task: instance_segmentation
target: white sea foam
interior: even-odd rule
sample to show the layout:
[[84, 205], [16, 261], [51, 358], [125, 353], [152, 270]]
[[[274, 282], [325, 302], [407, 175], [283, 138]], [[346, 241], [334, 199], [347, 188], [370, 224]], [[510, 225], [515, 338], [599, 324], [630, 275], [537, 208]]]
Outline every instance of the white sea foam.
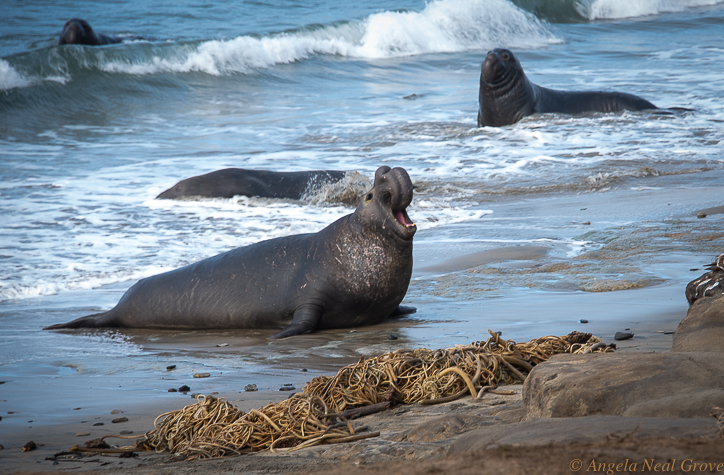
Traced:
[[582, 16], [591, 20], [600, 19], [619, 19], [653, 15], [661, 13], [679, 12], [684, 11], [690, 8], [715, 5], [722, 3], [722, 0], [589, 0], [576, 3], [576, 8]]
[[0, 90], [8, 90], [21, 87], [26, 87], [32, 84], [32, 82], [12, 67], [7, 61], [0, 59]]
[[144, 60], [113, 60], [102, 66], [105, 71], [141, 75], [162, 72], [203, 72], [214, 76], [237, 72], [246, 73], [256, 69], [303, 60], [315, 55], [322, 54], [371, 59], [390, 58], [430, 53], [444, 53], [493, 48], [502, 44], [514, 48], [536, 47], [558, 42], [551, 32], [534, 16], [519, 9], [506, 0], [437, 0], [430, 3], [420, 12], [382, 12], [371, 15], [364, 20], [338, 25], [332, 25], [317, 29], [260, 37], [244, 36], [222, 41], [216, 40], [204, 42], [195, 46], [189, 45], [183, 46], [168, 57], [155, 56]]

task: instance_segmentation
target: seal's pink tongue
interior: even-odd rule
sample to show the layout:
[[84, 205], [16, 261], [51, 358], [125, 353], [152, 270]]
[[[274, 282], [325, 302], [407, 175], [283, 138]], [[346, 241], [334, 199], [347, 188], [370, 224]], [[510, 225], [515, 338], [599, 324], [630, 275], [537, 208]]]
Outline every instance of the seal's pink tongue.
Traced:
[[405, 215], [402, 210], [395, 210], [397, 211], [393, 211], [393, 213], [395, 217], [399, 222], [405, 226], [410, 226], [414, 225]]

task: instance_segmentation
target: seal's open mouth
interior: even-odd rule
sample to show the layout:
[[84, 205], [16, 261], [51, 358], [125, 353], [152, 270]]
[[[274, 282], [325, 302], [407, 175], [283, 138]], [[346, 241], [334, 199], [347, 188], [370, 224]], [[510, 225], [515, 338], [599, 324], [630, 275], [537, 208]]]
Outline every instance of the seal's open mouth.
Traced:
[[403, 210], [394, 210], [393, 213], [398, 222], [399, 222], [403, 225], [408, 228], [410, 227], [414, 227], [415, 225], [410, 219], [405, 209], [401, 209]]

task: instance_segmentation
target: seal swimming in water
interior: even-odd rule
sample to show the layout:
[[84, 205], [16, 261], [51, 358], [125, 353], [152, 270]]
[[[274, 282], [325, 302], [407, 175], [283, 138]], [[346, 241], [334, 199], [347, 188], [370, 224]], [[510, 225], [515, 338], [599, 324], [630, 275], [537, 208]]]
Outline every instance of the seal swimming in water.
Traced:
[[318, 186], [343, 180], [347, 172], [326, 170], [293, 172], [278, 172], [232, 168], [228, 168], [182, 180], [167, 190], [158, 195], [155, 199], [178, 199], [196, 196], [212, 198], [229, 198], [240, 195], [254, 197], [293, 199], [301, 199], [305, 193]]
[[108, 36], [95, 32], [88, 22], [82, 19], [76, 18], [72, 18], [65, 23], [57, 45], [74, 44], [78, 44], [95, 46], [113, 44], [122, 42], [122, 38]]
[[112, 310], [44, 328], [49, 330], [88, 327], [112, 327], [178, 329], [236, 329], [285, 328], [270, 338], [282, 338], [319, 329], [351, 327], [376, 323], [392, 315], [411, 313], [415, 309], [398, 306], [406, 293], [412, 273], [412, 239], [417, 229], [405, 211], [413, 197], [413, 185], [405, 169], [382, 166], [376, 172], [373, 188], [364, 196], [353, 213], [341, 218], [317, 233], [282, 237], [235, 249], [181, 268], [141, 280], [132, 286]]
[[560, 113], [575, 114], [589, 112], [614, 112], [626, 110], [635, 111], [658, 108], [650, 102], [635, 95], [620, 92], [574, 91], [569, 92], [549, 89], [536, 85], [529, 81], [515, 55], [507, 49], [495, 49], [487, 54], [481, 68], [479, 99], [478, 126], [502, 126], [514, 124], [527, 116], [537, 113]]

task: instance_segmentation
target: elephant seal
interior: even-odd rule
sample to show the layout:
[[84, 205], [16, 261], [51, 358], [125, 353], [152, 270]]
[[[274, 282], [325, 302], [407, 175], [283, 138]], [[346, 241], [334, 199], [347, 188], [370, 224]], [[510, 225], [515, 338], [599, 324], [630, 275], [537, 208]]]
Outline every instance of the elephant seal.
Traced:
[[479, 109], [477, 122], [479, 127], [488, 126], [496, 127], [514, 124], [527, 116], [537, 113], [557, 113], [576, 114], [590, 112], [614, 112], [626, 110], [635, 111], [658, 108], [648, 101], [634, 95], [619, 92], [579, 91], [570, 92], [548, 89], [534, 84], [528, 80], [520, 63], [511, 51], [504, 49], [495, 49], [487, 54], [481, 68], [479, 95]]
[[172, 329], [237, 329], [284, 328], [270, 338], [281, 338], [326, 328], [342, 328], [376, 323], [390, 316], [413, 312], [414, 308], [398, 306], [406, 293], [412, 273], [412, 239], [417, 229], [405, 211], [413, 196], [413, 185], [405, 169], [382, 166], [376, 172], [373, 188], [362, 199], [353, 213], [338, 220], [319, 232], [278, 238], [235, 249], [178, 269], [140, 280], [127, 291], [112, 310], [45, 328], [54, 329], [90, 327], [118, 327]]
[[57, 45], [74, 44], [78, 44], [94, 46], [113, 44], [122, 42], [122, 38], [108, 36], [95, 32], [88, 22], [82, 19], [72, 18], [65, 23]]
[[722, 294], [724, 291], [724, 254], [721, 254], [710, 264], [703, 266], [709, 270], [700, 277], [690, 282], [686, 287], [685, 294], [690, 307], [696, 301], [704, 297]]
[[212, 198], [229, 198], [239, 195], [254, 197], [291, 199], [300, 199], [310, 190], [322, 185], [342, 180], [346, 176], [346, 171], [330, 171], [326, 170], [294, 172], [278, 172], [232, 168], [228, 168], [182, 180], [167, 190], [158, 195], [155, 199], [178, 199], [196, 196]]

